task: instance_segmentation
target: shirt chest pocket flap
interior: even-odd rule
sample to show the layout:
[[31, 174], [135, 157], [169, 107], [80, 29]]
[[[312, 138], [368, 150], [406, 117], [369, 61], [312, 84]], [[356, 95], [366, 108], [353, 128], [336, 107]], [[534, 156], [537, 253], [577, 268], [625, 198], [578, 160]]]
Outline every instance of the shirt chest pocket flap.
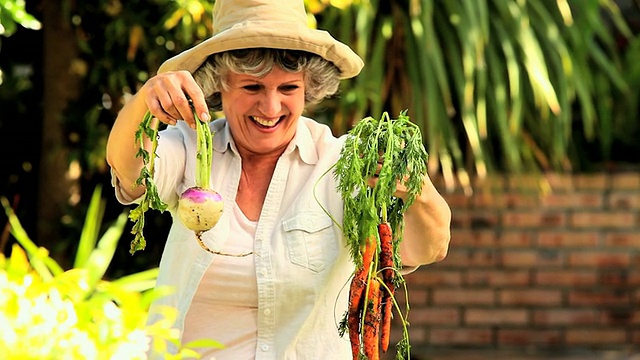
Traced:
[[326, 264], [326, 259], [333, 257], [335, 252], [335, 234], [332, 230], [332, 221], [325, 212], [317, 212], [301, 212], [283, 221], [283, 227], [285, 232], [286, 244], [291, 262], [295, 264], [309, 269], [315, 272], [319, 272], [323, 270]]

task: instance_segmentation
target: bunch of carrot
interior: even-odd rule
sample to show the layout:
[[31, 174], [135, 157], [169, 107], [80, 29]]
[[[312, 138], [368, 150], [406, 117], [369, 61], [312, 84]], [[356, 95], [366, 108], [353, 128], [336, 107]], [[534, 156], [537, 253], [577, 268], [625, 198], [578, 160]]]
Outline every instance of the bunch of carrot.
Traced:
[[[403, 328], [403, 337], [396, 345], [396, 359], [408, 359], [410, 355], [407, 314], [402, 312], [395, 298], [395, 290], [405, 285], [401, 272], [402, 264], [398, 251], [403, 231], [403, 214], [420, 192], [426, 171], [427, 155], [419, 128], [411, 122], [405, 111], [392, 120], [386, 111], [379, 120], [369, 117], [362, 119], [349, 133], [334, 169], [334, 174], [338, 182], [338, 189], [344, 201], [342, 231], [347, 241], [356, 268], [350, 283], [348, 309], [340, 325], [340, 335], [348, 333], [352, 348], [353, 359], [378, 360], [381, 352], [387, 352], [390, 342], [391, 327], [394, 309], [400, 317]], [[407, 195], [403, 200], [395, 195], [398, 184], [406, 187]], [[406, 303], [406, 312], [410, 308]]]
[[[353, 358], [358, 360], [362, 350], [368, 360], [378, 359], [380, 350], [385, 353], [389, 348], [393, 305], [393, 297], [396, 286], [394, 281], [395, 275], [393, 261], [392, 239], [391, 226], [387, 223], [378, 224], [380, 252], [377, 248], [378, 240], [372, 236], [365, 245], [362, 254], [363, 264], [356, 271], [350, 283], [347, 321], [349, 336], [352, 348]], [[380, 268], [381, 276], [370, 272], [376, 268]], [[378, 266], [374, 260], [377, 254]]]

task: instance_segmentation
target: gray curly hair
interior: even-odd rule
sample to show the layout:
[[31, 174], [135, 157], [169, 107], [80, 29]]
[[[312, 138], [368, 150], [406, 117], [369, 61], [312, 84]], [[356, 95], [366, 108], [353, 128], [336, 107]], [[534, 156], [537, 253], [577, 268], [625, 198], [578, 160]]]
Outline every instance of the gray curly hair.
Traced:
[[276, 66], [286, 71], [293, 72], [304, 71], [305, 93], [305, 100], [307, 104], [315, 104], [337, 92], [339, 87], [340, 75], [339, 69], [332, 63], [317, 55], [307, 52], [265, 48], [257, 48], [253, 49], [234, 50], [211, 55], [194, 73], [194, 78], [196, 82], [202, 89], [210, 107], [215, 110], [222, 110], [220, 91], [228, 89], [227, 74], [231, 72], [261, 77], [265, 76]]

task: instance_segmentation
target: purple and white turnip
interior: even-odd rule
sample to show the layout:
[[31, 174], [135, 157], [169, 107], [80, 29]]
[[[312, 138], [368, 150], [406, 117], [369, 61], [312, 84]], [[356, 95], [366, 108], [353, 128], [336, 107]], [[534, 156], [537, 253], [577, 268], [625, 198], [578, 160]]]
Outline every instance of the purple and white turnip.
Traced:
[[186, 227], [195, 232], [204, 232], [210, 230], [215, 226], [222, 215], [223, 209], [223, 203], [221, 195], [214, 191], [209, 189], [198, 187], [191, 187], [184, 191], [179, 200], [177, 212], [181, 221]]
[[212, 144], [213, 135], [208, 124], [201, 120], [194, 112], [196, 123], [196, 140], [197, 144], [195, 178], [195, 186], [186, 189], [181, 195], [178, 204], [177, 213], [180, 220], [186, 227], [195, 232], [197, 236], [211, 229], [215, 226], [222, 215], [224, 204], [221, 195], [210, 187], [210, 181], [213, 151]]
[[[177, 212], [178, 217], [184, 226], [193, 231], [200, 246], [205, 250], [214, 254], [229, 256], [246, 256], [252, 253], [238, 254], [228, 254], [213, 250], [206, 246], [202, 238], [203, 233], [215, 227], [223, 213], [224, 203], [221, 195], [210, 187], [213, 151], [212, 141], [213, 137], [209, 124], [201, 120], [194, 111], [194, 115], [196, 122], [196, 154], [195, 185], [185, 190], [181, 195], [178, 201]], [[162, 212], [167, 209], [167, 205], [159, 198], [157, 188], [153, 181], [153, 168], [158, 135], [158, 124], [152, 125], [152, 115], [147, 111], [136, 134], [136, 141], [140, 146], [137, 156], [143, 157], [144, 166], [136, 183], [140, 185], [144, 184], [146, 189], [144, 196], [138, 206], [130, 212], [129, 217], [135, 223], [131, 232], [136, 235], [131, 244], [131, 253], [145, 248], [146, 242], [142, 233], [144, 225], [144, 213], [149, 209], [154, 209]], [[148, 137], [152, 144], [151, 154], [144, 149], [144, 136]]]

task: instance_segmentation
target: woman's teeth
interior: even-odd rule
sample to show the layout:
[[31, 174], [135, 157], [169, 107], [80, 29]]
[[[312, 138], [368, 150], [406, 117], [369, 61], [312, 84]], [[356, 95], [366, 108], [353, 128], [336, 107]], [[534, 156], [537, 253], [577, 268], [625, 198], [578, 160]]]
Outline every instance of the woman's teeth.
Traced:
[[252, 119], [259, 124], [266, 127], [271, 127], [275, 125], [279, 119], [280, 118], [272, 119], [266, 119], [254, 116]]

